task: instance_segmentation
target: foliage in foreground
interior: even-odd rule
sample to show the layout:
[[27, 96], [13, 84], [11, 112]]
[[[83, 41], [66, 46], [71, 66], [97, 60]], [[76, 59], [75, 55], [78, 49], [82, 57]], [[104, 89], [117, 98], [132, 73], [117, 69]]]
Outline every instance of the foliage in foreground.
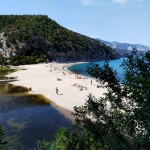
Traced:
[[144, 54], [139, 57], [136, 56], [135, 50], [132, 55], [128, 56], [128, 59], [123, 61], [122, 67], [124, 71], [124, 78], [120, 79], [116, 78], [116, 72], [109, 66], [107, 61], [102, 68], [96, 64], [88, 68], [88, 73], [92, 76], [99, 80], [102, 84], [104, 88], [107, 88], [108, 92], [104, 94], [104, 97], [96, 98], [90, 93], [84, 106], [78, 107], [74, 107], [75, 112], [74, 115], [76, 119], [76, 125], [72, 131], [70, 132], [65, 129], [60, 129], [56, 135], [56, 140], [50, 143], [48, 142], [38, 142], [39, 150], [67, 150], [71, 149], [76, 150], [98, 150], [96, 149], [105, 150], [148, 150], [150, 146], [150, 51]]
[[7, 142], [3, 140], [4, 136], [4, 131], [0, 125], [0, 150], [3, 150], [3, 148], [7, 143]]

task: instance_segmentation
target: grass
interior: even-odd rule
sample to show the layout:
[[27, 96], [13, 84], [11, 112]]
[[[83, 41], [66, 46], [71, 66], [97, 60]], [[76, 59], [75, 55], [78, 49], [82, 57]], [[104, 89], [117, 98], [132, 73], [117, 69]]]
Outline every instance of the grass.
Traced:
[[13, 71], [15, 70], [9, 67], [6, 67], [0, 66], [0, 72], [2, 72]]

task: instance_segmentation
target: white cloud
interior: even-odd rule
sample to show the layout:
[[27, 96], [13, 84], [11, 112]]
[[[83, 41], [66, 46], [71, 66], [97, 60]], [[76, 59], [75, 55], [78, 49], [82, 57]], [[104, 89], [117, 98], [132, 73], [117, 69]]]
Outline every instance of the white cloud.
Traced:
[[109, 2], [118, 3], [122, 4], [121, 3], [123, 4], [128, 3], [136, 4], [134, 3], [138, 4], [136, 3], [141, 3], [147, 0], [78, 0], [84, 5], [97, 5], [108, 4]]
[[85, 5], [89, 5], [93, 3], [95, 1], [93, 0], [81, 0], [81, 2]]
[[113, 0], [114, 3], [124, 3], [128, 2], [128, 0]]
[[110, 1], [112, 0], [80, 0], [80, 2], [84, 5], [103, 5], [105, 2]]
[[117, 3], [140, 3], [145, 1], [143, 0], [112, 0], [112, 2]]

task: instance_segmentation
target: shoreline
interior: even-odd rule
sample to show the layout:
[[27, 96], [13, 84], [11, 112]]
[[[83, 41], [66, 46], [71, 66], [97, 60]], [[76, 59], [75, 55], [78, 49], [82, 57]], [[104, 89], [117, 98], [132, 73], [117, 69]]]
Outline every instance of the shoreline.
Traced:
[[[18, 81], [12, 82], [10, 84], [17, 85], [33, 89], [28, 93], [31, 94], [38, 94], [42, 95], [47, 99], [49, 99], [51, 103], [52, 101], [52, 106], [69, 119], [73, 120], [73, 116], [70, 113], [74, 111], [73, 107], [76, 106], [78, 107], [84, 105], [85, 101], [86, 103], [87, 96], [91, 93], [97, 98], [104, 95], [102, 94], [106, 92], [106, 89], [101, 88], [97, 88], [98, 82], [96, 82], [96, 80], [86, 77], [82, 75], [78, 75], [78, 79], [76, 75], [68, 70], [67, 69], [68, 66], [79, 63], [83, 63], [82, 62], [72, 63], [58, 63], [54, 62], [54, 63], [41, 64], [27, 65], [22, 65], [17, 67], [18, 69], [17, 71], [9, 74], [10, 77], [17, 76]], [[56, 92], [56, 87], [58, 88], [58, 95]], [[92, 81], [92, 86], [91, 83], [91, 79]]]

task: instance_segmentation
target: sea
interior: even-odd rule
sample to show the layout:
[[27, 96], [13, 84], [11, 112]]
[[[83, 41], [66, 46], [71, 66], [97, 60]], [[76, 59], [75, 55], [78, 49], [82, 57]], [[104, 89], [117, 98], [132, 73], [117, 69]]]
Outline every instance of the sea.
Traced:
[[[40, 95], [34, 95], [28, 94], [28, 90], [24, 87], [18, 86], [13, 86], [12, 84], [4, 83], [0, 83], [0, 126], [4, 128], [5, 135], [4, 139], [9, 142], [6, 149], [13, 150], [32, 150], [37, 149], [37, 141], [50, 141], [54, 140], [56, 132], [60, 127], [64, 127], [70, 130], [73, 123], [63, 115], [51, 104], [49, 100]], [[95, 63], [103, 66], [104, 61], [98, 61], [96, 62], [88, 62], [84, 63], [76, 64], [67, 68], [69, 71], [77, 73], [85, 76], [90, 77], [90, 76], [87, 72], [87, 66]], [[109, 62], [110, 66], [118, 72], [118, 77], [123, 77], [123, 71], [120, 66], [123, 60], [123, 58], [115, 60], [110, 60]], [[0, 73], [0, 80], [6, 74]]]
[[[93, 78], [87, 73], [87, 67], [88, 67], [94, 64], [98, 64], [101, 68], [103, 66], [105, 61], [98, 61], [94, 62], [88, 62], [77, 64], [67, 67], [68, 70], [74, 73], [80, 74], [85, 76]], [[106, 60], [109, 62], [109, 66], [113, 68], [113, 69], [117, 71], [117, 77], [119, 78], [123, 78], [124, 74], [122, 67], [120, 65], [122, 64], [123, 60], [127, 59], [125, 58], [119, 58], [121, 59], [111, 60]]]

